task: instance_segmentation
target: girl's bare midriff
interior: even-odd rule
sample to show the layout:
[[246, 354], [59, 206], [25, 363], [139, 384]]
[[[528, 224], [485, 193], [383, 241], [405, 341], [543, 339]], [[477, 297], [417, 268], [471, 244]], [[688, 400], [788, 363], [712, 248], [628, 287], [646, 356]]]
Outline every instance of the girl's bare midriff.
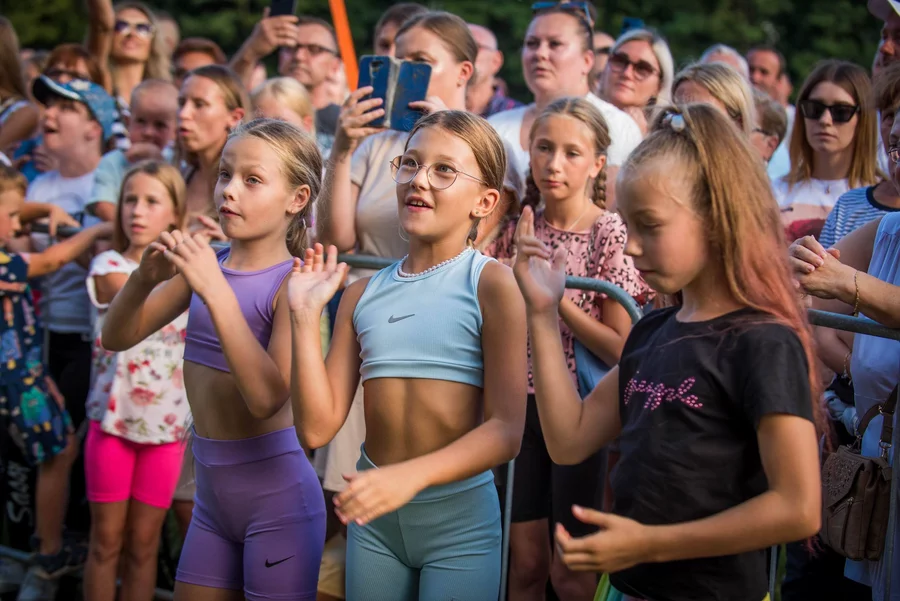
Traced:
[[365, 443], [366, 453], [375, 464], [381, 466], [398, 463], [440, 450], [474, 429], [483, 422], [483, 390], [473, 386], [455, 382], [419, 379], [382, 378], [367, 381], [364, 385], [364, 399], [367, 430]]
[[253, 437], [294, 426], [290, 402], [288, 402], [271, 418], [263, 420], [253, 417], [239, 391], [231, 374], [189, 361], [184, 361], [184, 375], [187, 394], [191, 407], [194, 427], [198, 435], [207, 438], [223, 440], [236, 440]]

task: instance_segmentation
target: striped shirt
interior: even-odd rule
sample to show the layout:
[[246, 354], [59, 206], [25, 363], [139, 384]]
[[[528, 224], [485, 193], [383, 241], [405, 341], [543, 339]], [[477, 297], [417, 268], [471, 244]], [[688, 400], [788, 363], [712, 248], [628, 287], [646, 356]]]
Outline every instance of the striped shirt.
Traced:
[[889, 212], [894, 212], [900, 209], [887, 206], [880, 203], [874, 197], [875, 186], [852, 189], [840, 196], [826, 220], [819, 238], [820, 243], [826, 248], [832, 246], [842, 238], [857, 229]]

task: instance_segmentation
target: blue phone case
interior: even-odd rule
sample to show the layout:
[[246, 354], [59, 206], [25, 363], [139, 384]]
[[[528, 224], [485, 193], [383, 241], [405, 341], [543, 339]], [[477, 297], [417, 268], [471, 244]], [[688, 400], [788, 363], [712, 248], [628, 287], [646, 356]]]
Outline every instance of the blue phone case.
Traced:
[[393, 60], [386, 56], [362, 56], [359, 65], [359, 78], [358, 87], [372, 86], [375, 91], [366, 99], [380, 98], [384, 101], [382, 106], [385, 110], [385, 115], [369, 123], [371, 127], [383, 127], [389, 115], [389, 95], [391, 88], [391, 72], [393, 68]]
[[390, 129], [407, 132], [412, 130], [416, 123], [424, 114], [420, 111], [409, 108], [409, 103], [424, 100], [427, 95], [431, 72], [431, 66], [425, 63], [409, 62], [403, 62], [400, 66], [392, 107], [390, 123]]
[[410, 131], [421, 116], [421, 112], [409, 108], [409, 103], [425, 99], [431, 75], [431, 65], [398, 60], [385, 56], [362, 56], [359, 65], [359, 78], [358, 87], [373, 86], [373, 93], [367, 98], [382, 98], [385, 112], [384, 116], [369, 122], [372, 127], [386, 127], [399, 131]]

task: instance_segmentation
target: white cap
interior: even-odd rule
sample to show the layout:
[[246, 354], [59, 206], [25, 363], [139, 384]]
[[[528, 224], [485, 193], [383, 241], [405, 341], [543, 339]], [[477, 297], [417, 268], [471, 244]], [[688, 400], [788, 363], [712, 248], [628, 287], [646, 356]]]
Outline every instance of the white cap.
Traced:
[[868, 4], [867, 4], [869, 12], [881, 20], [886, 21], [893, 15], [900, 16], [900, 1], [896, 0], [868, 0]]

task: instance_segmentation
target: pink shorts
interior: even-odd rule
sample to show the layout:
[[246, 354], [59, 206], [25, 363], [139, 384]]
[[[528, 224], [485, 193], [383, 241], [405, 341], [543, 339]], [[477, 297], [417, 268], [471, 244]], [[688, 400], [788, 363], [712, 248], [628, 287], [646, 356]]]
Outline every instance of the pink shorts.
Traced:
[[132, 499], [151, 506], [166, 509], [170, 507], [180, 474], [185, 445], [181, 442], [176, 442], [157, 445], [136, 443], [103, 431], [98, 422], [91, 420], [85, 448], [85, 472], [88, 502], [97, 503], [110, 503], [126, 501]]

